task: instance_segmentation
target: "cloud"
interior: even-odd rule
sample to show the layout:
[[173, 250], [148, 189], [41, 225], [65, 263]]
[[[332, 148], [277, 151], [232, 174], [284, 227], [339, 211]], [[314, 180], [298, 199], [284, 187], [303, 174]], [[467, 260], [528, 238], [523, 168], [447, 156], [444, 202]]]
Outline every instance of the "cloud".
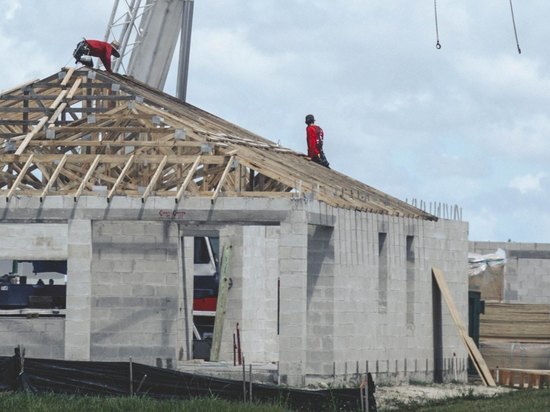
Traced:
[[4, 10], [4, 18], [7, 20], [12, 20], [16, 15], [16, 11], [21, 8], [21, 0], [2, 0], [4, 1], [0, 1], [0, 8]]
[[548, 174], [541, 172], [534, 175], [533, 174], [529, 174], [521, 176], [516, 176], [510, 180], [508, 187], [518, 190], [521, 194], [525, 194], [529, 192], [536, 191], [542, 191], [541, 182]]

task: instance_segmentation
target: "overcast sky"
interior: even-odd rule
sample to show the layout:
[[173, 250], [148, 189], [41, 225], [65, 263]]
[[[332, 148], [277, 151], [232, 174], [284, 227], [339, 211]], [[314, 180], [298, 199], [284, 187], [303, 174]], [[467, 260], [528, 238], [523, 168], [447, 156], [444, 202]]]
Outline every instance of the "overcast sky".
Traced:
[[[312, 112], [325, 132], [325, 151], [333, 168], [403, 200], [412, 198], [460, 205], [464, 219], [470, 223], [470, 240], [516, 241], [550, 243], [550, 177], [547, 169], [550, 158], [550, 49], [547, 42], [550, 37], [550, 0], [525, 0], [513, 2], [521, 53], [517, 52], [509, 0], [438, 0], [437, 5], [441, 49], [437, 51], [433, 0], [195, 0], [190, 72], [187, 101], [291, 149], [306, 152], [304, 115]], [[114, 0], [0, 0], [0, 91], [30, 80], [49, 76], [64, 66], [73, 64], [71, 53], [81, 37], [103, 39]], [[169, 93], [175, 92], [174, 69], [166, 86]]]

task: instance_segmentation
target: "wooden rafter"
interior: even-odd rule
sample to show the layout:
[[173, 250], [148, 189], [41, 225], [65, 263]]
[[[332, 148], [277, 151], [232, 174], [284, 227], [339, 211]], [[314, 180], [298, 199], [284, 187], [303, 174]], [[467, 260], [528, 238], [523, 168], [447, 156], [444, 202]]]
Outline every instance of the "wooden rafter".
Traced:
[[26, 173], [30, 166], [33, 159], [33, 155], [30, 155], [25, 164], [18, 175], [12, 187], [10, 188], [6, 197], [6, 201], [9, 201], [13, 195], [15, 191], [25, 176]]
[[52, 185], [56, 180], [60, 173], [67, 159], [68, 154], [64, 154], [59, 162], [47, 184], [42, 192], [40, 196], [40, 200], [41, 202], [45, 198], [49, 191]]

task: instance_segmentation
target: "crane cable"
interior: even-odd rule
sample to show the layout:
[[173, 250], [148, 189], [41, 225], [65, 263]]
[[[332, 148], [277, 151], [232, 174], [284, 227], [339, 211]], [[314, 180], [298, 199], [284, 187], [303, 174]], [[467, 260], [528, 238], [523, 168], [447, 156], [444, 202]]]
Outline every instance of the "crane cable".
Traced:
[[437, 0], [434, 0], [434, 8], [435, 20], [436, 38], [437, 42], [436, 43], [436, 47], [437, 49], [441, 49], [441, 45], [439, 40], [438, 25], [437, 5]]
[[511, 12], [512, 19], [514, 31], [516, 42], [518, 53], [521, 54], [521, 49], [519, 44], [516, 26], [515, 22], [514, 13], [513, 9], [512, 0], [509, 0]]

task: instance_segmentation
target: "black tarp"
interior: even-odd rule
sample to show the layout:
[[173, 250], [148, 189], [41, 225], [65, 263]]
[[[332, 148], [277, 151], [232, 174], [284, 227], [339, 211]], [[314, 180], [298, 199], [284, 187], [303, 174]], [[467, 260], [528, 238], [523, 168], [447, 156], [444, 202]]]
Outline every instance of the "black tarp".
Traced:
[[[17, 353], [14, 357], [0, 357], [0, 391], [24, 391], [34, 393], [50, 393], [113, 396], [126, 396], [130, 394], [130, 362], [91, 362], [25, 358], [23, 364], [23, 370], [21, 374], [21, 359]], [[159, 368], [132, 362], [133, 388], [134, 395], [147, 396], [159, 399], [166, 398], [188, 399], [197, 397], [214, 396], [228, 400], [243, 401], [243, 382], [205, 376]], [[361, 410], [359, 389], [306, 390], [287, 388], [264, 384], [252, 383], [252, 395], [254, 402], [267, 402], [284, 405], [296, 411], [348, 411]], [[373, 393], [369, 393], [370, 411], [376, 410]], [[248, 381], [245, 390], [249, 391]], [[369, 392], [375, 391], [372, 385]]]

